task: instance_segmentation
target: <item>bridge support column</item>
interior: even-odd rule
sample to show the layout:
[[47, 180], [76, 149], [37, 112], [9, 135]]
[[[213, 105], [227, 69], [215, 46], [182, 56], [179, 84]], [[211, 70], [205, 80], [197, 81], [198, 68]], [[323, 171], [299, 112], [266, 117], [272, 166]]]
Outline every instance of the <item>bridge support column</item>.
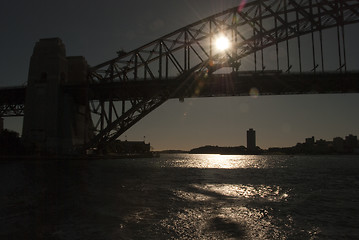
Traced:
[[65, 47], [61, 40], [57, 38], [51, 39], [42, 39], [36, 43], [33, 54], [31, 58], [28, 79], [28, 84], [26, 92], [24, 121], [23, 126], [23, 139], [26, 146], [36, 152], [52, 154], [71, 154], [76, 146], [84, 144], [89, 138], [87, 111], [86, 110], [88, 105], [86, 93], [86, 89], [79, 91], [77, 97], [73, 94], [66, 92], [64, 86], [71, 84], [87, 83], [87, 65], [86, 60], [82, 57], [66, 57]]

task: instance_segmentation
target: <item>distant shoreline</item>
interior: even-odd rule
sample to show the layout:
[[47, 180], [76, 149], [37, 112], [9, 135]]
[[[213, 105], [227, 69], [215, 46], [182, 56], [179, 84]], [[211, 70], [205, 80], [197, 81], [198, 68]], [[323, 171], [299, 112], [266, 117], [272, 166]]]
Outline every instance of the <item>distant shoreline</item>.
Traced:
[[163, 151], [157, 151], [148, 153], [136, 154], [119, 154], [97, 155], [8, 155], [0, 156], [0, 162], [15, 161], [41, 161], [80, 160], [93, 160], [116, 159], [125, 159], [152, 158], [158, 158], [162, 154], [195, 154], [199, 155], [202, 154], [225, 155], [262, 155], [266, 156], [270, 155], [275, 156], [285, 155], [290, 156], [322, 156], [329, 155], [327, 156], [340, 155], [359, 155], [359, 153], [355, 152], [347, 153], [340, 153], [336, 152], [330, 153], [296, 153], [274, 152], [269, 152], [263, 149], [261, 152], [253, 153], [248, 152], [244, 153], [226, 152], [221, 151], [217, 152], [209, 151], [208, 152], [204, 151], [198, 152], [179, 150], [165, 150]]
[[262, 153], [241, 153], [237, 154], [233, 153], [219, 153], [207, 152], [195, 153], [188, 151], [168, 150], [164, 150], [166, 151], [159, 151], [161, 155], [162, 154], [199, 154], [197, 155], [204, 154], [223, 155], [261, 155], [266, 156], [270, 155], [275, 156], [285, 155], [292, 156], [322, 156], [329, 155], [327, 156], [334, 155], [339, 155], [337, 156], [344, 155], [359, 155], [358, 153], [311, 153], [294, 153], [274, 152], [265, 152], [265, 151]]
[[33, 161], [31, 160], [40, 161], [63, 160], [91, 160], [112, 159], [116, 159], [137, 158], [154, 158], [160, 156], [156, 153], [150, 152], [152, 153], [136, 154], [119, 154], [97, 155], [12, 155], [0, 156], [0, 162], [3, 161], [16, 161], [26, 160]]

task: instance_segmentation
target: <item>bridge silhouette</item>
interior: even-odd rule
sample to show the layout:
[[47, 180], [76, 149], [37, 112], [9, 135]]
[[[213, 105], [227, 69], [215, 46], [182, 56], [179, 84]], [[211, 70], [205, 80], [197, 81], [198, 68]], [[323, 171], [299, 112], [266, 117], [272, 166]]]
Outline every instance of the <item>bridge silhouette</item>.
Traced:
[[[88, 67], [85, 60], [80, 58], [68, 58], [67, 74], [60, 71], [56, 77], [60, 81], [55, 90], [61, 92], [56, 101], [57, 114], [66, 115], [60, 120], [69, 122], [74, 133], [80, 131], [83, 139], [79, 141], [71, 141], [71, 152], [95, 148], [100, 149], [113, 141], [152, 111], [160, 106], [169, 99], [177, 98], [233, 96], [306, 94], [339, 93], [359, 93], [359, 72], [354, 72], [358, 59], [348, 59], [348, 54], [351, 50], [346, 45], [351, 33], [345, 30], [347, 25], [359, 23], [359, 2], [354, 0], [343, 1], [337, 0], [305, 0], [301, 1], [287, 0], [259, 0], [232, 8], [186, 26], [129, 52], [119, 51], [117, 57], [96, 66]], [[62, 51], [62, 43], [60, 39], [42, 39], [35, 47], [32, 61], [41, 64], [30, 72], [27, 86], [0, 89], [0, 117], [22, 116], [35, 115], [28, 102], [38, 93], [34, 89], [46, 85], [50, 78], [47, 73], [48, 66], [38, 59], [50, 48], [57, 47]], [[215, 45], [218, 37], [226, 37], [230, 43], [228, 49], [220, 49]], [[63, 113], [65, 106], [59, 106], [65, 101], [67, 105], [78, 110], [77, 114]], [[45, 137], [28, 137], [29, 141], [47, 141]], [[41, 110], [44, 118], [47, 109]], [[61, 128], [54, 121], [53, 126]], [[72, 137], [71, 132], [66, 138]], [[75, 120], [80, 116], [82, 120]]]

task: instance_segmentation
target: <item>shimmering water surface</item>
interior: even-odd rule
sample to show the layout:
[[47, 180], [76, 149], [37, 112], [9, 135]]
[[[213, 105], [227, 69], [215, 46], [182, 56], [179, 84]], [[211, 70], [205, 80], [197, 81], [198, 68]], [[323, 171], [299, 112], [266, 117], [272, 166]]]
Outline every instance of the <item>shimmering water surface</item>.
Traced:
[[14, 161], [0, 162], [0, 239], [359, 239], [359, 156], [249, 156], [193, 155], [164, 155], [159, 158], [149, 159], [119, 159], [78, 161]]

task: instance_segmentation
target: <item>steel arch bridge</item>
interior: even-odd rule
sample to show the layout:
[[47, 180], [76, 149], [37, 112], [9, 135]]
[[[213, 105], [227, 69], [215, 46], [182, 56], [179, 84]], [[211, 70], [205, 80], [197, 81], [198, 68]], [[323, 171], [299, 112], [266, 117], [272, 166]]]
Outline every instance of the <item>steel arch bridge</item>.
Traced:
[[[323, 44], [323, 30], [336, 27], [338, 43], [338, 72], [345, 72], [347, 68], [345, 41], [345, 25], [359, 22], [359, 1], [283, 0], [259, 0], [235, 7], [184, 27], [128, 53], [120, 52], [118, 57], [91, 68], [90, 75], [90, 82], [100, 84], [112, 83], [123, 89], [117, 97], [113, 91], [109, 97], [99, 96], [95, 104], [91, 102], [92, 112], [99, 115], [96, 125], [98, 135], [85, 147], [95, 147], [114, 140], [150, 112], [172, 97], [184, 97], [189, 95], [185, 91], [201, 79], [210, 78], [219, 68], [228, 67], [237, 73], [244, 60], [252, 55], [252, 71], [262, 73], [260, 77], [264, 78], [270, 75], [280, 75], [280, 71], [289, 73], [292, 68], [289, 41], [297, 38], [299, 73], [304, 72], [303, 66], [301, 38], [309, 33], [311, 39], [312, 65], [310, 72], [325, 72], [325, 64]], [[265, 48], [275, 46], [275, 72], [265, 72]], [[215, 49], [214, 43], [219, 34], [226, 36], [231, 40], [231, 49], [224, 54]], [[120, 114], [114, 105], [113, 101], [123, 101]], [[204, 87], [192, 90], [191, 95], [200, 95]], [[139, 81], [149, 81], [142, 89], [134, 83]], [[285, 48], [281, 56], [279, 45], [284, 42]], [[318, 34], [319, 32], [319, 58], [317, 52]], [[138, 97], [133, 97], [136, 90], [141, 92]], [[143, 89], [154, 89], [158, 91], [144, 91]], [[279, 63], [283, 60], [283, 54], [285, 65]], [[150, 80], [157, 86], [150, 85]], [[161, 83], [165, 86], [160, 88]]]
[[[358, 74], [348, 71], [351, 63], [348, 58], [346, 25], [359, 23], [359, 0], [256, 0], [235, 7], [193, 23], [129, 52], [119, 51], [117, 57], [89, 69], [87, 86], [68, 86], [66, 91], [75, 92], [80, 88], [86, 88], [88, 92], [89, 112], [92, 116], [94, 136], [82, 149], [100, 148], [113, 141], [149, 113], [171, 98], [222, 96], [247, 96], [251, 94], [287, 94], [359, 92]], [[223, 52], [215, 47], [218, 36], [226, 36], [230, 42], [230, 48]], [[23, 109], [17, 103], [6, 107], [13, 112]], [[327, 56], [337, 55], [334, 66], [327, 60]], [[329, 35], [335, 43], [334, 48], [327, 45]]]

